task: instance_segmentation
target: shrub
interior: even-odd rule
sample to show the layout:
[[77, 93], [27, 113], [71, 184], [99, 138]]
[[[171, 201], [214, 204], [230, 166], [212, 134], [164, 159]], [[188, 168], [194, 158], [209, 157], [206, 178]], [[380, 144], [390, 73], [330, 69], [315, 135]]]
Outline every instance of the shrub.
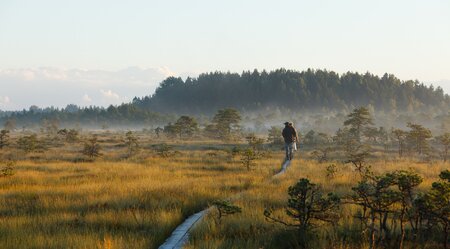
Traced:
[[24, 136], [18, 139], [17, 143], [18, 147], [28, 153], [29, 152], [31, 152], [36, 151], [39, 145], [39, 142], [36, 134], [31, 134], [33, 135], [25, 136]]
[[12, 161], [6, 161], [5, 165], [0, 170], [0, 177], [6, 177], [13, 176], [15, 173], [14, 166], [15, 168], [16, 162]]
[[173, 149], [173, 146], [165, 144], [160, 144], [155, 146], [154, 145], [156, 153], [161, 157], [166, 158], [167, 158], [174, 155], [176, 153]]
[[240, 213], [242, 209], [239, 206], [233, 205], [228, 201], [226, 200], [219, 200], [213, 202], [214, 207], [217, 209], [217, 218], [219, 225], [220, 223], [222, 218], [226, 216], [238, 213]]
[[272, 216], [272, 212], [269, 208], [264, 211], [265, 217], [270, 221], [283, 224], [284, 226], [295, 227], [299, 230], [299, 237], [302, 248], [308, 248], [308, 232], [312, 229], [315, 224], [323, 222], [333, 224], [339, 219], [340, 198], [332, 192], [324, 195], [320, 186], [310, 182], [309, 179], [302, 178], [294, 185], [289, 187], [288, 191], [289, 197], [287, 205], [285, 209], [287, 215], [292, 218], [293, 222], [286, 221]]
[[99, 143], [96, 135], [94, 135], [94, 136], [84, 143], [84, 147], [82, 153], [92, 159], [93, 158], [101, 156], [100, 149], [101, 151], [101, 147]]
[[127, 148], [128, 157], [130, 157], [135, 154], [139, 151], [139, 145], [137, 137], [135, 137], [131, 131], [128, 131], [125, 136], [125, 144]]
[[326, 174], [327, 178], [331, 179], [335, 177], [338, 171], [338, 169], [336, 165], [335, 164], [331, 164], [326, 167]]
[[9, 133], [10, 131], [5, 129], [0, 131], [0, 149], [2, 149], [7, 146], [9, 145]]
[[440, 181], [432, 183], [432, 187], [430, 191], [425, 195], [424, 200], [424, 206], [427, 216], [431, 218], [433, 222], [441, 226], [443, 234], [443, 248], [447, 248], [448, 244], [449, 237], [450, 223], [450, 170], [444, 170], [439, 174]]
[[255, 161], [258, 157], [256, 152], [253, 149], [249, 148], [241, 152], [241, 162], [243, 165], [249, 172], [251, 168], [251, 167], [255, 165]]

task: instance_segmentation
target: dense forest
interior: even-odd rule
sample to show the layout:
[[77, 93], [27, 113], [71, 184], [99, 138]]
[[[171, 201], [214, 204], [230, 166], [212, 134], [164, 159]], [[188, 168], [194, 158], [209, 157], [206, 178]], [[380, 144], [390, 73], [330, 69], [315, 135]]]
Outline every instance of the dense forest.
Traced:
[[64, 108], [40, 108], [34, 105], [27, 110], [12, 112], [0, 112], [0, 123], [11, 122], [18, 128], [31, 127], [38, 125], [46, 120], [57, 120], [62, 126], [78, 126], [93, 127], [112, 126], [116, 127], [132, 125], [145, 126], [161, 125], [175, 120], [177, 115], [186, 114], [197, 116], [202, 123], [208, 123], [207, 118], [220, 109], [232, 107], [244, 113], [244, 119], [251, 123], [258, 117], [258, 122], [278, 120], [282, 118], [299, 119], [289, 113], [301, 113], [303, 121], [312, 122], [307, 120], [306, 114], [313, 115], [329, 116], [347, 112], [358, 106], [368, 106], [374, 113], [379, 112], [391, 115], [388, 119], [396, 119], [407, 112], [409, 116], [425, 116], [420, 120], [430, 120], [437, 116], [441, 124], [442, 117], [446, 117], [450, 108], [450, 97], [439, 87], [427, 86], [417, 81], [401, 81], [392, 75], [386, 74], [381, 77], [371, 74], [347, 73], [340, 75], [332, 71], [309, 69], [301, 72], [291, 70], [280, 69], [270, 72], [246, 71], [241, 74], [219, 72], [205, 73], [196, 78], [183, 79], [172, 77], [165, 79], [151, 96], [135, 97], [132, 102], [106, 108], [93, 106], [81, 108], [71, 104]]
[[64, 127], [75, 127], [100, 128], [121, 127], [139, 124], [140, 126], [145, 125], [163, 124], [174, 119], [173, 115], [162, 114], [139, 108], [130, 103], [125, 103], [118, 106], [110, 106], [106, 108], [93, 106], [81, 108], [73, 104], [69, 105], [64, 108], [55, 108], [51, 107], [45, 108], [40, 108], [36, 106], [32, 106], [28, 110], [24, 110], [15, 112], [5, 112], [0, 115], [0, 122], [4, 124], [11, 123], [16, 128], [31, 128], [38, 127], [44, 122], [48, 121], [55, 122]]
[[347, 73], [340, 75], [332, 71], [309, 69], [303, 72], [281, 69], [269, 72], [248, 71], [241, 74], [216, 72], [212, 73], [202, 74], [197, 78], [188, 78], [184, 81], [180, 78], [170, 77], [163, 81], [153, 95], [141, 98], [135, 98], [133, 102], [136, 106], [160, 112], [179, 113], [203, 113], [210, 114], [221, 108], [231, 107], [244, 111], [255, 111], [273, 107], [285, 110], [333, 110], [337, 111], [350, 110], [354, 107], [371, 105], [378, 111], [408, 111], [413, 112], [435, 109], [448, 110], [450, 106], [450, 97], [444, 93], [441, 87], [427, 86], [417, 81], [401, 81], [393, 75], [386, 74], [382, 77], [371, 74]]

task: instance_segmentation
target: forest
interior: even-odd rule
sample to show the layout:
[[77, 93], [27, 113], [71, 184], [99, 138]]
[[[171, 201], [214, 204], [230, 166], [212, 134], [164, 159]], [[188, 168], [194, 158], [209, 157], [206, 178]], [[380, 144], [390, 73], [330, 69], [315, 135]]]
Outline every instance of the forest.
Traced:
[[448, 110], [450, 103], [450, 97], [439, 87], [427, 86], [416, 80], [401, 81], [393, 75], [385, 74], [381, 77], [368, 73], [362, 74], [349, 72], [341, 75], [332, 71], [310, 69], [300, 72], [292, 70], [280, 69], [269, 72], [245, 71], [241, 74], [217, 72], [202, 74], [197, 78], [188, 78], [184, 81], [180, 78], [170, 77], [163, 81], [153, 95], [141, 98], [136, 98], [132, 101], [136, 106], [153, 110], [159, 112], [190, 113], [188, 114], [205, 113], [210, 114], [221, 108], [231, 107], [244, 111], [256, 111], [270, 107], [275, 107], [285, 110], [315, 111], [324, 109], [337, 111], [350, 110], [358, 106], [372, 105], [376, 110], [389, 112], [396, 111], [420, 111], [434, 109]]
[[[153, 95], [141, 97], [135, 97], [131, 103], [125, 103], [116, 106], [102, 107], [90, 106], [85, 108], [70, 104], [63, 108], [46, 107], [42, 108], [35, 106], [19, 111], [0, 111], [0, 123], [11, 122], [18, 128], [32, 128], [38, 126], [47, 120], [56, 121], [62, 126], [71, 127], [77, 126], [91, 128], [112, 128], [160, 126], [175, 121], [177, 115], [191, 115], [196, 117], [202, 125], [207, 125], [210, 116], [220, 109], [235, 108], [244, 114], [244, 122], [255, 124], [270, 124], [281, 119], [302, 120], [307, 127], [317, 127], [317, 122], [323, 124], [341, 122], [343, 114], [359, 106], [367, 106], [382, 123], [400, 120], [402, 124], [406, 121], [425, 123], [435, 120], [440, 125], [447, 120], [450, 107], [450, 97], [439, 87], [428, 86], [416, 80], [401, 81], [393, 75], [386, 74], [381, 77], [371, 74], [347, 73], [340, 75], [332, 71], [309, 69], [301, 72], [292, 70], [280, 69], [269, 72], [246, 71], [241, 74], [226, 72], [214, 72], [202, 74], [196, 78], [185, 79], [169, 77], [162, 82]], [[337, 127], [320, 127], [324, 130], [333, 130]], [[302, 118], [297, 117], [291, 113], [301, 113]], [[332, 116], [334, 120], [322, 120]]]

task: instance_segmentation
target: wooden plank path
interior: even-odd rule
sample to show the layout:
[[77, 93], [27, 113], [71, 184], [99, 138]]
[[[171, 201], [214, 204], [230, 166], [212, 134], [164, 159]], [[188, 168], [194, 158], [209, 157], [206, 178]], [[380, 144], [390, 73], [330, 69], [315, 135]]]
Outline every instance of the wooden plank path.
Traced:
[[[189, 237], [189, 233], [192, 228], [207, 214], [210, 208], [206, 209], [194, 214], [189, 217], [180, 225], [173, 231], [171, 235], [158, 249], [181, 249], [187, 241]], [[283, 163], [281, 170], [273, 176], [276, 177], [285, 173], [290, 164], [289, 159]]]
[[189, 231], [193, 228], [195, 224], [203, 218], [206, 213], [207, 213], [208, 209], [205, 209], [188, 217], [185, 221], [174, 230], [171, 235], [165, 242], [165, 243], [160, 246], [159, 249], [175, 249], [182, 248], [188, 239], [189, 235]]

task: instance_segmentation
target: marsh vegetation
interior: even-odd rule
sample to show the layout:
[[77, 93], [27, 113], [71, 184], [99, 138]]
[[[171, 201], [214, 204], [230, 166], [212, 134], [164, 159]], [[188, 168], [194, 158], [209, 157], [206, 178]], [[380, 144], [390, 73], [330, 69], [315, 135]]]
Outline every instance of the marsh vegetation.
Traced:
[[284, 155], [277, 127], [269, 127], [265, 133], [245, 133], [239, 125], [242, 120], [238, 111], [227, 109], [217, 112], [209, 126], [198, 126], [195, 118], [184, 116], [163, 128], [157, 127], [133, 131], [107, 130], [83, 130], [44, 123], [39, 131], [6, 129], [0, 133], [0, 248], [157, 248], [186, 217], [212, 206], [206, 218], [193, 229], [187, 248], [437, 248], [447, 246], [449, 222], [449, 190], [448, 133], [433, 134], [427, 127], [414, 123], [408, 123], [406, 128], [374, 127], [370, 110], [359, 108], [348, 114], [340, 129], [333, 134], [320, 131], [298, 129], [302, 134], [299, 153], [285, 175], [272, 177], [280, 168]]

